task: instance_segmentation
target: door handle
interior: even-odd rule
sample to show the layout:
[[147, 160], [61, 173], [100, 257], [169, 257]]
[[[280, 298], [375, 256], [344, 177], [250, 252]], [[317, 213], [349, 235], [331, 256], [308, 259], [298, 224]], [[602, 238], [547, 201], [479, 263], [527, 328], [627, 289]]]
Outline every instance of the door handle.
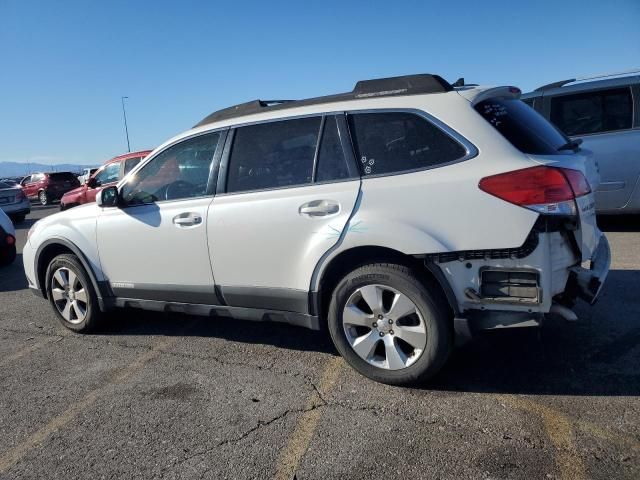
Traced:
[[187, 227], [194, 226], [198, 225], [202, 223], [202, 218], [200, 215], [193, 213], [183, 213], [178, 215], [173, 218], [173, 222], [176, 227]]
[[299, 207], [299, 214], [313, 217], [324, 216], [330, 215], [338, 213], [340, 209], [340, 205], [334, 201], [328, 200], [315, 200], [304, 204]]

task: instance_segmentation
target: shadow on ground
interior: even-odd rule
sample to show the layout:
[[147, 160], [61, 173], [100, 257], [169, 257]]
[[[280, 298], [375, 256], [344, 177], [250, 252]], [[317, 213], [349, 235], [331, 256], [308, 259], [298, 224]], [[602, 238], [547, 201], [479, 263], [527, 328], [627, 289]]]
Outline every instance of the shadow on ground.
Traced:
[[436, 390], [548, 395], [583, 395], [640, 396], [640, 300], [637, 294], [640, 288], [640, 270], [615, 270], [610, 273], [600, 299], [594, 307], [582, 303], [576, 306], [579, 322], [570, 323], [558, 318], [550, 318], [542, 329], [526, 329], [485, 332], [464, 348], [459, 349], [437, 378], [427, 388]]
[[[575, 308], [581, 320], [571, 324], [559, 318], [550, 318], [543, 329], [520, 329], [486, 332], [478, 335], [472, 343], [456, 351], [441, 373], [424, 388], [430, 390], [555, 395], [607, 395], [611, 396], [640, 395], [640, 302], [635, 292], [640, 291], [640, 271], [612, 270], [599, 302], [593, 308], [581, 303]], [[336, 354], [327, 334], [276, 323], [250, 322], [224, 318], [205, 318], [180, 315], [123, 310], [115, 314], [102, 333], [108, 335], [179, 335], [223, 338], [230, 341], [253, 344], [268, 344], [288, 350], [313, 351]], [[185, 330], [185, 322], [189, 322], [189, 328]]]
[[597, 223], [600, 229], [605, 232], [640, 232], [640, 215], [601, 215], [597, 217]]
[[14, 262], [8, 266], [0, 267], [0, 292], [6, 292], [22, 290], [27, 288], [28, 284], [24, 272], [22, 257], [22, 254], [18, 254]]

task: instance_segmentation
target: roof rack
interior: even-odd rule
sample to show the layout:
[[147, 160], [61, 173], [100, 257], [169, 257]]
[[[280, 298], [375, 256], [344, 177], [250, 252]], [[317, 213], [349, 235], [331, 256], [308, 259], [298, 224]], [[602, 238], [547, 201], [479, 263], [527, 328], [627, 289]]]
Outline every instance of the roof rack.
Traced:
[[358, 81], [351, 92], [301, 100], [254, 100], [223, 109], [212, 113], [196, 124], [194, 128], [211, 123], [242, 116], [270, 111], [309, 105], [349, 100], [388, 96], [441, 93], [450, 91], [454, 89], [448, 82], [438, 75], [426, 74], [411, 75]]
[[640, 69], [634, 69], [630, 70], [605, 74], [594, 75], [594, 76], [581, 77], [554, 82], [547, 84], [535, 89], [535, 91], [542, 91], [550, 89], [555, 88], [561, 87], [569, 83], [577, 82], [581, 81], [592, 80], [611, 77], [618, 76], [640, 73]]

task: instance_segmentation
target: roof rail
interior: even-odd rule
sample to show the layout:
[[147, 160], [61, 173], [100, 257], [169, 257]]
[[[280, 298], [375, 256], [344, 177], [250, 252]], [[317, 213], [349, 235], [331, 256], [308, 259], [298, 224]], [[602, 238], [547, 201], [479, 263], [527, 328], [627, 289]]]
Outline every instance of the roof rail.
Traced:
[[535, 89], [535, 91], [542, 91], [554, 88], [561, 87], [569, 83], [604, 78], [627, 75], [633, 74], [640, 73], [640, 69], [632, 69], [632, 70], [610, 73], [606, 74], [602, 74], [591, 76], [581, 77], [559, 81], [544, 85]]
[[196, 124], [194, 128], [211, 123], [242, 116], [287, 108], [340, 101], [386, 96], [422, 94], [447, 92], [453, 90], [452, 86], [440, 76], [429, 74], [418, 74], [358, 81], [351, 92], [301, 100], [254, 100], [226, 108], [212, 113]]

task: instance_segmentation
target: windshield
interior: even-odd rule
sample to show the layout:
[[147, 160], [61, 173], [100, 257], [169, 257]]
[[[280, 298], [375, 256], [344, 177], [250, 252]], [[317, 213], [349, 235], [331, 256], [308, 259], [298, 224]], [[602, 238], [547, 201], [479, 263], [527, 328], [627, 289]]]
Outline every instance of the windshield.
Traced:
[[520, 100], [514, 99], [494, 98], [478, 103], [474, 108], [515, 147], [524, 153], [545, 155], [552, 154], [566, 154], [567, 150], [558, 150], [570, 141], [566, 136], [537, 112]]

